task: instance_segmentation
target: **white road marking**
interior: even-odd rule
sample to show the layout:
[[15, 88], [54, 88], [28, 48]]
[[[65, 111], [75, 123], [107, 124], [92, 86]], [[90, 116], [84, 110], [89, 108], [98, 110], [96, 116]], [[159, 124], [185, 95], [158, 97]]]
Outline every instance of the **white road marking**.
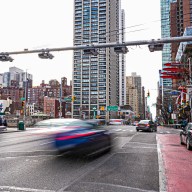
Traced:
[[114, 131], [121, 131], [123, 129], [117, 129]]
[[133, 190], [137, 190], [143, 192], [157, 192], [153, 190], [146, 190], [138, 188], [135, 188], [127, 186], [112, 184], [106, 183], [92, 182], [79, 182], [83, 184], [99, 185], [102, 187], [103, 186], [108, 186], [112, 187], [110, 186], [117, 188], [129, 189]]
[[53, 141], [49, 141], [51, 142], [47, 142], [39, 144], [40, 145], [44, 145], [55, 142]]
[[39, 189], [25, 188], [18, 187], [14, 186], [0, 186], [0, 190], [1, 189], [5, 190], [3, 189], [10, 190], [20, 191], [33, 192], [56, 192], [52, 190], [48, 190], [42, 189], [44, 190]]
[[162, 192], [166, 192], [167, 190], [166, 188], [167, 182], [165, 174], [165, 172], [163, 158], [161, 151], [160, 145], [158, 137], [158, 135], [156, 135], [157, 147], [158, 156], [159, 172], [159, 191]]
[[157, 144], [146, 143], [138, 142], [129, 142], [129, 145], [131, 143], [135, 144], [133, 143], [137, 144], [141, 144], [150, 145], [155, 145], [156, 147]]

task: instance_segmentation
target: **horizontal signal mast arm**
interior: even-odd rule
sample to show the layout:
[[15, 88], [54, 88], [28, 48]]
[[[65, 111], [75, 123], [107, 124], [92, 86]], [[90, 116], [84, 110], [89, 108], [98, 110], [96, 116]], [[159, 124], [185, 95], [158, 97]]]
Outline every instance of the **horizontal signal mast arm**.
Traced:
[[77, 50], [82, 50], [92, 48], [105, 48], [121, 46], [131, 46], [142, 45], [159, 44], [168, 43], [183, 42], [192, 41], [192, 36], [183, 36], [181, 37], [175, 37], [165, 38], [154, 40], [156, 39], [149, 40], [145, 40], [131, 41], [120, 43], [116, 42], [101, 44], [92, 44], [76, 46], [59, 48], [47, 48], [43, 49], [29, 50], [27, 49], [22, 51], [6, 52], [9, 55], [20, 54], [39, 53], [44, 51], [53, 52], [60, 51]]

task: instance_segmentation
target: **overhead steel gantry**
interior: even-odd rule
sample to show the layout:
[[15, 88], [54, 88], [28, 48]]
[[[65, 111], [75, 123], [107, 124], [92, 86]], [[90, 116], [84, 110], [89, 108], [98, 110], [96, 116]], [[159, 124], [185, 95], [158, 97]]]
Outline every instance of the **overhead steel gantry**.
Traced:
[[[148, 45], [149, 49], [151, 52], [156, 51], [160, 51], [163, 49], [163, 45], [167, 43], [172, 43], [185, 42], [192, 41], [192, 36], [184, 36], [180, 37], [175, 37], [165, 38], [154, 40], [156, 39], [146, 40], [130, 41], [121, 43], [117, 42], [107, 43], [95, 44], [91, 44], [68, 47], [54, 48], [37, 49], [33, 50], [31, 50], [25, 49], [21, 51], [5, 52], [1, 52], [0, 55], [0, 61], [13, 61], [13, 60], [9, 55], [25, 54], [34, 53], [39, 53], [39, 57], [43, 59], [53, 59], [53, 55], [49, 53], [52, 52], [60, 51], [77, 50], [85, 50], [84, 53], [86, 54], [90, 54], [97, 55], [96, 49], [103, 48], [107, 48], [114, 47], [114, 51], [118, 53], [124, 53], [124, 54], [128, 52], [127, 46], [147, 45]], [[11, 60], [8, 59], [11, 58]]]

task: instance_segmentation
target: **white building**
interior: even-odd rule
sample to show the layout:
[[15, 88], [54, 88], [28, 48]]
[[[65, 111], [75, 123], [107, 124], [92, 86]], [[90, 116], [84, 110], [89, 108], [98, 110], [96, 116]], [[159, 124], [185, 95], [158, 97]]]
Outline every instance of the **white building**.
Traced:
[[[99, 54], [96, 56], [83, 54], [83, 50], [78, 50], [74, 51], [73, 60], [73, 87], [72, 94], [76, 96], [76, 101], [74, 101], [72, 108], [72, 114], [74, 118], [82, 118], [82, 114], [87, 118], [92, 118], [96, 112], [100, 117], [105, 118], [115, 117], [116, 113], [100, 110], [109, 106], [119, 106], [126, 103], [125, 65], [124, 55], [115, 53], [113, 48], [103, 48], [97, 50]], [[97, 43], [101, 43], [120, 42], [124, 41], [124, 13], [121, 9], [120, 0], [80, 0], [74, 0], [74, 9], [75, 7], [74, 16], [74, 46], [85, 45]]]

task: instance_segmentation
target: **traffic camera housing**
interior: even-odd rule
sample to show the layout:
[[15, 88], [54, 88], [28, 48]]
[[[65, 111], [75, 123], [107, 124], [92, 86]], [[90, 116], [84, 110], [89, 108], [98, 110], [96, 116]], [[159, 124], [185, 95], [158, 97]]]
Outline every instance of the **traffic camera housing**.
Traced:
[[162, 51], [163, 49], [164, 44], [158, 43], [156, 44], [152, 44], [148, 45], [149, 51], [151, 52], [158, 51]]
[[53, 59], [54, 57], [51, 53], [47, 52], [41, 52], [43, 53], [39, 53], [38, 56], [42, 59]]
[[12, 62], [14, 59], [11, 57], [10, 57], [8, 53], [0, 53], [0, 61], [4, 61], [3, 62], [7, 61]]
[[118, 47], [114, 47], [114, 50], [115, 52], [121, 54], [119, 53], [126, 54], [128, 52], [128, 48], [125, 46], [116, 46]]
[[90, 49], [84, 49], [83, 52], [84, 55], [92, 55], [97, 56], [99, 54], [97, 50], [98, 49], [92, 48], [88, 48]]

